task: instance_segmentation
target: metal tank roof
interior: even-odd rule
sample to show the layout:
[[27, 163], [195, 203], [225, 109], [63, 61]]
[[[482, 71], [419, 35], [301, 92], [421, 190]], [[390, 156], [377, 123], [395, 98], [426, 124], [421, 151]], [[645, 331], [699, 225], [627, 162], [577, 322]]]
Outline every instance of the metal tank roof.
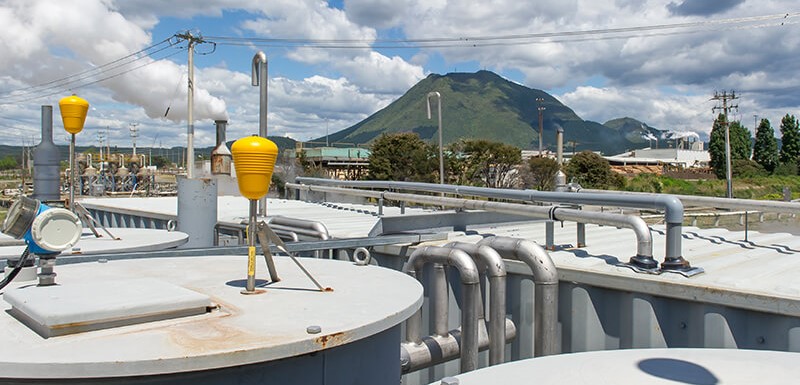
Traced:
[[432, 383], [431, 385], [445, 384], [449, 385], [528, 384], [533, 383], [545, 385], [558, 384], [613, 384], [618, 385], [637, 384], [713, 384], [717, 385], [748, 384], [781, 384], [790, 383], [800, 377], [800, 367], [796, 364], [800, 358], [800, 353], [729, 349], [626, 349], [557, 355], [518, 361], [485, 368]]
[[[89, 262], [58, 267], [59, 286], [46, 288], [51, 291], [73, 287], [94, 287], [77, 294], [82, 300], [102, 302], [121, 300], [119, 291], [102, 289], [126, 284], [137, 285], [138, 280], [129, 281], [131, 277], [161, 281], [207, 297], [218, 307], [200, 315], [175, 318], [48, 338], [44, 338], [13, 317], [5, 300], [0, 301], [0, 347], [0, 378], [53, 379], [136, 376], [199, 371], [282, 359], [320, 351], [367, 338], [397, 325], [418, 309], [422, 302], [422, 287], [416, 280], [398, 272], [375, 266], [362, 266], [342, 261], [304, 258], [302, 263], [320, 283], [333, 290], [321, 293], [288, 257], [274, 257], [281, 281], [259, 286], [261, 294], [241, 295], [247, 265], [245, 256], [209, 256], [148, 259], [114, 260], [105, 263]], [[6, 292], [42, 289], [15, 283], [6, 288]], [[265, 271], [260, 263], [257, 277], [264, 277]]]
[[[88, 228], [84, 228], [79, 241], [74, 247], [61, 253], [62, 256], [71, 255], [128, 252], [137, 252], [162, 250], [177, 247], [187, 242], [188, 235], [184, 232], [150, 229], [128, 228], [111, 228], [107, 229], [118, 239], [112, 238], [99, 227], [98, 231], [102, 236], [98, 238]], [[0, 234], [0, 259], [20, 256], [25, 247], [23, 240], [17, 240], [4, 234]]]

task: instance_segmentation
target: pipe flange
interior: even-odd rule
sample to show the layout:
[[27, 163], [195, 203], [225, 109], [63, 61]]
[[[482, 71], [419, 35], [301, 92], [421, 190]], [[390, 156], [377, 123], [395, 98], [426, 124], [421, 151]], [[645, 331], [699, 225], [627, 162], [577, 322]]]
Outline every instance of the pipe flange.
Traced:
[[371, 256], [369, 250], [363, 247], [359, 247], [354, 250], [352, 257], [355, 264], [359, 266], [364, 266], [369, 265], [371, 260]]
[[635, 266], [639, 269], [646, 270], [658, 270], [658, 262], [651, 256], [636, 255], [636, 256], [630, 258], [628, 264]]
[[680, 274], [686, 277], [691, 277], [699, 274], [704, 273], [704, 269], [699, 267], [692, 267], [684, 258], [679, 256], [680, 257], [670, 258], [661, 263], [661, 271], [665, 273], [673, 273]]

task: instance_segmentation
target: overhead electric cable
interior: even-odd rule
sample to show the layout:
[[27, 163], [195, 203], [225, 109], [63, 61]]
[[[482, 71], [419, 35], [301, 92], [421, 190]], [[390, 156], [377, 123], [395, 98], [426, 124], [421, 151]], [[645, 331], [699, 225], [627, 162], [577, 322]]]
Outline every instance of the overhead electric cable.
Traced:
[[[122, 57], [92, 68], [73, 74], [57, 79], [27, 87], [24, 87], [8, 91], [7, 95], [20, 91], [27, 91], [39, 88], [49, 88], [50, 85], [70, 80], [71, 78], [103, 70], [108, 67], [130, 58], [135, 58], [134, 61], [138, 60], [158, 52], [159, 52], [165, 48], [162, 48], [153, 52], [148, 52], [148, 51], [165, 43], [169, 43], [172, 38], [171, 37]], [[174, 43], [170, 43], [169, 47], [175, 44]], [[116, 68], [120, 66], [115, 66], [111, 68]], [[0, 97], [3, 98], [6, 96]]]
[[[598, 40], [597, 35], [625, 34], [663, 30], [686, 29], [696, 28], [683, 33], [689, 33], [711, 29], [720, 26], [759, 22], [784, 20], [779, 25], [789, 24], [785, 20], [800, 16], [800, 12], [770, 15], [670, 24], [572, 31], [487, 36], [441, 37], [418, 39], [333, 39], [233, 37], [227, 36], [207, 36], [220, 44], [231, 45], [250, 45], [255, 44], [276, 47], [292, 47], [299, 46], [321, 48], [439, 48], [473, 46], [506, 45], [517, 45], [552, 42], [552, 40], [546, 40], [528, 41], [534, 39], [564, 38], [578, 36], [595, 36], [592, 40]], [[485, 42], [489, 41], [495, 43], [469, 44], [474, 41]], [[520, 40], [519, 42], [501, 43], [508, 40]], [[619, 37], [609, 37], [614, 39], [637, 36], [626, 36]], [[583, 41], [581, 40], [559, 40], [563, 41]], [[656, 34], [651, 34], [643, 36], [652, 36]]]
[[153, 58], [153, 60], [117, 73], [92, 81], [68, 87], [52, 87], [55, 91], [43, 94], [37, 94], [37, 95], [19, 100], [7, 101], [0, 101], [0, 105], [8, 104], [21, 103], [46, 97], [62, 93], [66, 91], [77, 89], [102, 82], [128, 73], [155, 63], [159, 60], [169, 58], [183, 51], [178, 50], [174, 52], [159, 58]]

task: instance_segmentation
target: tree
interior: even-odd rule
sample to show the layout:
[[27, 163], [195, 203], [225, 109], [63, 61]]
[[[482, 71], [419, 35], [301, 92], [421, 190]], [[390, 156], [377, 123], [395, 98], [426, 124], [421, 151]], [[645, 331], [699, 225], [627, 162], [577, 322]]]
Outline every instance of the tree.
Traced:
[[[710, 136], [709, 146], [710, 164], [718, 178], [726, 178], [725, 127], [727, 123], [725, 115], [719, 114], [714, 123]], [[731, 159], [732, 163], [734, 159], [749, 159], [751, 154], [751, 138], [750, 133], [739, 121], [730, 122], [729, 130]]]
[[566, 173], [571, 180], [578, 183], [585, 188], [612, 189], [617, 189], [624, 186], [624, 178], [619, 174], [612, 171], [609, 163], [602, 157], [590, 151], [584, 151], [575, 155], [567, 164], [565, 168]]
[[557, 161], [551, 158], [541, 157], [533, 157], [529, 159], [523, 175], [523, 181], [526, 188], [532, 188], [541, 191], [547, 191], [551, 190], [555, 187], [554, 182], [555, 175], [556, 175], [560, 168]]
[[521, 161], [521, 153], [520, 149], [512, 145], [480, 139], [466, 139], [449, 146], [449, 153], [456, 154], [456, 160], [450, 163], [451, 174], [457, 175], [458, 184], [465, 184], [497, 188], [506, 188], [516, 186], [518, 179], [517, 167]]
[[154, 155], [149, 162], [153, 165], [157, 167], [155, 168], [162, 169], [172, 164], [170, 160], [163, 156], [158, 155]]
[[376, 180], [410, 181], [425, 182], [434, 182], [438, 180], [438, 154], [433, 150], [433, 146], [426, 145], [415, 133], [406, 132], [393, 134], [386, 133], [381, 135], [373, 142], [369, 159], [367, 179]]
[[731, 155], [732, 159], [739, 159], [750, 160], [752, 153], [752, 136], [749, 130], [738, 121], [734, 121], [730, 123], [730, 135]]
[[4, 170], [17, 169], [18, 165], [17, 161], [15, 157], [11, 155], [8, 155], [0, 159], [0, 170]]
[[796, 163], [799, 155], [800, 155], [800, 128], [797, 121], [793, 115], [786, 114], [782, 119], [780, 129], [782, 137], [782, 144], [779, 157], [780, 162], [785, 163]]
[[772, 173], [778, 163], [778, 156], [777, 141], [774, 135], [774, 131], [768, 119], [762, 119], [756, 131], [754, 148], [753, 153], [753, 160], [762, 166], [767, 171]]

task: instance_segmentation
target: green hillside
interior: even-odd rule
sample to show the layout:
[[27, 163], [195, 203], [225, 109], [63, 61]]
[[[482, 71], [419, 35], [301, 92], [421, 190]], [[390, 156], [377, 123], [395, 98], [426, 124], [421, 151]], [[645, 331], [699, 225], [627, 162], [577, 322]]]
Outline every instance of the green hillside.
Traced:
[[636, 119], [627, 117], [609, 120], [603, 124], [603, 125], [624, 135], [628, 141], [644, 146], [649, 145], [651, 141], [647, 139], [648, 137], [657, 139], [652, 140], [653, 145], [656, 146], [656, 141], [662, 136], [663, 131], [650, 126]]
[[543, 98], [544, 146], [554, 151], [556, 139], [556, 127], [561, 126], [565, 131], [564, 144], [574, 141], [578, 150], [589, 149], [611, 154], [640, 146], [643, 141], [634, 135], [629, 139], [626, 131], [610, 129], [596, 122], [582, 120], [568, 107], [544, 91], [529, 88], [507, 80], [490, 71], [480, 71], [476, 73], [452, 73], [445, 75], [432, 74], [418, 83], [396, 101], [354, 126], [330, 135], [330, 141], [364, 144], [371, 141], [382, 133], [415, 132], [423, 139], [429, 141], [437, 141], [437, 123], [435, 99], [432, 99], [432, 119], [427, 119], [426, 100], [428, 92], [437, 91], [442, 95], [443, 139], [446, 145], [464, 138], [477, 138], [508, 143], [524, 149], [538, 149], [538, 123], [537, 98]]

